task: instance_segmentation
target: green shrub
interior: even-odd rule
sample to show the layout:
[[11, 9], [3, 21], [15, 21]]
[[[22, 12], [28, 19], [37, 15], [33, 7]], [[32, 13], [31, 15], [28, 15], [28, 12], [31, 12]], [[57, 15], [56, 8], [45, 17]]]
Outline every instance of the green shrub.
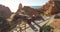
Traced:
[[57, 14], [57, 16], [56, 14], [54, 18], [56, 19], [60, 18], [60, 14]]
[[50, 32], [52, 28], [51, 26], [44, 26], [43, 28], [44, 32]]
[[9, 24], [5, 18], [4, 17], [0, 17], [0, 27], [4, 27], [8, 25], [9, 25]]

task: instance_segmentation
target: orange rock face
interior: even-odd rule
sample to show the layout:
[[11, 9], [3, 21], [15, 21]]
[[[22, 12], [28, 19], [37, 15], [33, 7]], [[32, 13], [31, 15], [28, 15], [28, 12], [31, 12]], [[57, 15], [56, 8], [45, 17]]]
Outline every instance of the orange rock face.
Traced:
[[44, 5], [43, 6], [40, 10], [44, 11], [45, 14], [51, 14], [49, 15], [60, 13], [60, 1], [50, 0], [52, 1], [50, 1]]

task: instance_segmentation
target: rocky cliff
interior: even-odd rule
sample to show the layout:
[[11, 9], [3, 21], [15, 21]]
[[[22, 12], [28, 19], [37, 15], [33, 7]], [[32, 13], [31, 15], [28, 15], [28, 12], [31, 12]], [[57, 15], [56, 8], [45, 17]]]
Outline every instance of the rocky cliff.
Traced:
[[22, 4], [19, 4], [19, 5], [18, 9], [16, 13], [20, 13], [23, 12], [21, 13], [26, 14], [30, 16], [36, 15], [35, 16], [39, 15], [39, 13], [43, 13], [44, 12], [38, 9], [35, 9], [28, 6], [24, 6], [22, 9]]
[[27, 14], [31, 16], [35, 15], [35, 16], [39, 15], [39, 14], [41, 11], [37, 9], [32, 8], [28, 6], [24, 6], [23, 9], [26, 13]]
[[59, 0], [55, 1], [57, 0], [49, 0], [51, 1], [47, 1], [49, 2], [44, 5], [43, 6], [40, 10], [44, 11], [45, 14], [49, 14], [50, 15], [60, 13], [60, 1]]
[[4, 6], [5, 5], [0, 5], [0, 16], [2, 16], [6, 18], [9, 18], [11, 14], [11, 12], [9, 8]]

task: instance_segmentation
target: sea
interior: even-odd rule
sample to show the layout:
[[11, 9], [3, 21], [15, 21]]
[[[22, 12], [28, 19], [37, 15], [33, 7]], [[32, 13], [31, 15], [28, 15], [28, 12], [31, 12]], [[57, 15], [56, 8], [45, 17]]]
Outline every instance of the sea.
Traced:
[[31, 8], [35, 8], [36, 9], [41, 8], [41, 6], [30, 6]]

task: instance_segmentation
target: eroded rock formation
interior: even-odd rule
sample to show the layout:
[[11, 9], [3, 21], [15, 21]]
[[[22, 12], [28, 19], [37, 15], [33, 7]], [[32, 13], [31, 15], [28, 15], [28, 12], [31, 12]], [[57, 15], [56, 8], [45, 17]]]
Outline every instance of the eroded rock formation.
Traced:
[[18, 9], [16, 13], [20, 13], [23, 12], [21, 13], [26, 14], [30, 16], [36, 15], [34, 16], [40, 15], [38, 14], [44, 12], [38, 9], [35, 9], [28, 6], [24, 6], [22, 9], [22, 4], [20, 4]]
[[42, 12], [37, 9], [32, 8], [28, 6], [24, 6], [23, 9], [26, 13], [27, 14], [31, 16], [35, 15], [36, 16], [40, 14], [38, 13]]
[[44, 5], [43, 6], [40, 10], [44, 11], [45, 14], [49, 14], [50, 15], [60, 13], [60, 1], [59, 0], [55, 1], [57, 0], [49, 0], [51, 1], [47, 1], [49, 2]]
[[17, 13], [21, 12], [22, 8], [22, 4], [20, 2], [18, 9], [16, 13]]
[[2, 16], [6, 18], [9, 18], [11, 14], [11, 12], [9, 8], [2, 5], [0, 5], [0, 16]]

